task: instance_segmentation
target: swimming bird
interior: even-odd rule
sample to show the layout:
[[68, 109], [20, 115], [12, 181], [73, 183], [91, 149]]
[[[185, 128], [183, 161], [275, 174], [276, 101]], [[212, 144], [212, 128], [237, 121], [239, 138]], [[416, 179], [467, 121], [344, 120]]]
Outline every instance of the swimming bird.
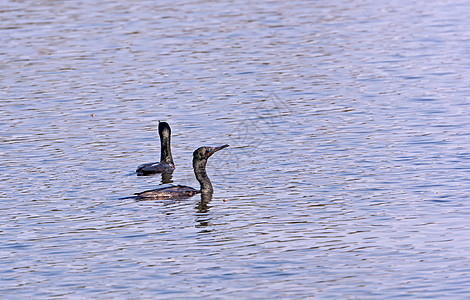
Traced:
[[188, 186], [179, 185], [160, 188], [158, 189], [150, 190], [135, 194], [134, 198], [138, 200], [151, 200], [174, 199], [182, 199], [191, 197], [196, 194], [201, 193], [205, 199], [209, 199], [212, 197], [213, 187], [209, 178], [206, 172], [206, 166], [208, 158], [212, 156], [216, 152], [229, 146], [228, 144], [217, 147], [201, 147], [193, 152], [193, 167], [196, 178], [200, 184], [200, 190], [198, 190]]
[[159, 173], [171, 173], [174, 171], [175, 167], [171, 153], [170, 143], [171, 135], [171, 128], [167, 122], [160, 122], [158, 127], [161, 145], [161, 155], [160, 162], [149, 163], [143, 164], [138, 167], [136, 171], [137, 175], [141, 176], [154, 174]]

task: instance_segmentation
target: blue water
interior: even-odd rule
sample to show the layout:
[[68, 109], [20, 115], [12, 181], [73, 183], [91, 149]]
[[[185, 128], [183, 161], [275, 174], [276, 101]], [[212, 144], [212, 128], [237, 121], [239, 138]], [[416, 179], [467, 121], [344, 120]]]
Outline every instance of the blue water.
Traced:
[[[235, 299], [379, 299], [402, 298], [467, 299], [470, 295], [470, 189], [469, 185], [470, 167], [470, 58], [469, 3], [462, 1], [335, 1], [323, 2], [289, 1], [214, 1], [210, 2], [188, 1], [82, 1], [1, 2], [0, 9], [0, 178], [0, 298]], [[176, 167], [172, 182], [198, 187], [191, 168], [192, 152], [201, 145], [231, 145], [209, 159], [208, 172], [216, 191], [211, 202], [201, 203], [199, 195], [184, 201], [137, 201], [122, 198], [160, 185], [160, 176], [136, 177], [134, 171], [139, 164], [159, 160], [158, 119], [172, 126], [172, 149]]]

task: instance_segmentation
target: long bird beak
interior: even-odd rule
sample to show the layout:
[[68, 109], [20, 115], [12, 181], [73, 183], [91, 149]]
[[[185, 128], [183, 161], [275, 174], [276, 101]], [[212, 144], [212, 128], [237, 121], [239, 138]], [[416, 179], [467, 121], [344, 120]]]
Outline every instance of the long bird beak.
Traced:
[[229, 147], [229, 145], [227, 144], [217, 147], [214, 147], [214, 149], [213, 153], [214, 153], [222, 149]]
[[228, 144], [225, 145], [217, 147], [207, 147], [208, 149], [207, 158], [211, 157], [214, 153], [229, 146]]

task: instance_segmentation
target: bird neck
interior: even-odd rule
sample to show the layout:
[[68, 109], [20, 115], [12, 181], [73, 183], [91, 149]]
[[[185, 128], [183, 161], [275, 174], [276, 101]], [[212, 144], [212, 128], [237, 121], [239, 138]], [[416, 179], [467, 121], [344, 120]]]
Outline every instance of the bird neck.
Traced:
[[209, 209], [209, 207], [208, 205], [212, 198], [212, 192], [205, 192], [207, 193], [202, 192], [201, 195], [201, 200], [196, 207], [197, 207], [199, 213], [207, 213]]
[[193, 167], [196, 178], [200, 184], [202, 194], [203, 193], [208, 193], [212, 194], [213, 192], [213, 188], [210, 180], [206, 172], [206, 167], [207, 161], [206, 159], [202, 160], [193, 159]]
[[160, 135], [161, 145], [161, 155], [160, 162], [162, 162], [175, 165], [174, 164], [171, 152], [170, 142], [171, 138], [170, 137], [170, 133], [166, 131], [165, 131]]

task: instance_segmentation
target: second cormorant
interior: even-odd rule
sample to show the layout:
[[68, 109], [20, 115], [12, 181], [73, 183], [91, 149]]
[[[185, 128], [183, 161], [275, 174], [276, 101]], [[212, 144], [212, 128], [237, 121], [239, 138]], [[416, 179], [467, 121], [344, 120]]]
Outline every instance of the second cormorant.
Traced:
[[171, 173], [174, 171], [175, 167], [171, 153], [170, 143], [171, 137], [171, 130], [169, 124], [166, 122], [160, 122], [158, 127], [161, 144], [161, 155], [160, 162], [148, 163], [138, 166], [136, 172], [138, 176], [150, 175], [158, 173]]

